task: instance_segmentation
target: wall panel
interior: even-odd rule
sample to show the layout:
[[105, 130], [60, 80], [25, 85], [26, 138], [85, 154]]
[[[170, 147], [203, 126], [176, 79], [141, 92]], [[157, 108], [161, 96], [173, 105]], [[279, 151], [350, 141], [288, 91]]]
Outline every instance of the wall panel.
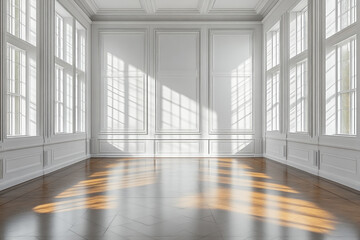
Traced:
[[209, 94], [210, 104], [210, 134], [232, 134], [251, 133], [253, 129], [253, 62], [252, 33], [248, 31], [215, 30], [210, 32], [210, 67], [209, 72], [210, 76], [210, 90]]
[[146, 32], [143, 30], [135, 30], [133, 31], [107, 32], [102, 32], [100, 36], [101, 58], [101, 82], [102, 90], [101, 101], [102, 105], [101, 114], [101, 131], [106, 132], [124, 134], [142, 134], [147, 132], [147, 116], [146, 112], [147, 96], [147, 61]]
[[182, 31], [156, 30], [156, 77], [156, 133], [174, 133], [183, 134], [200, 133], [200, 117], [199, 108], [200, 104], [199, 73], [199, 57], [200, 35], [199, 31]]
[[[262, 140], [261, 109], [254, 109], [255, 104], [261, 105], [260, 77], [261, 55], [261, 28], [260, 24], [206, 23], [189, 24], [188, 22], [139, 23], [115, 22], [113, 23], [96, 23], [93, 27], [93, 56], [92, 83], [93, 87], [92, 130], [91, 150], [94, 156], [222, 156], [260, 156], [262, 152]], [[109, 52], [121, 66], [135, 66], [136, 74], [117, 69], [109, 74], [108, 58]], [[136, 86], [138, 95], [132, 97], [127, 95], [126, 84]], [[137, 106], [134, 116], [125, 110], [130, 108], [130, 102]], [[116, 86], [109, 88], [107, 82], [110, 78], [116, 80]], [[109, 122], [120, 122], [109, 126]]]

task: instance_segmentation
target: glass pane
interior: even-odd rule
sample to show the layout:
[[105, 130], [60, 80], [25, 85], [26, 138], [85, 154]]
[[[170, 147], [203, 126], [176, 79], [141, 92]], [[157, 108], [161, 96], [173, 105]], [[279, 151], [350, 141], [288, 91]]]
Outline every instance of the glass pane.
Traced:
[[7, 85], [7, 110], [8, 135], [11, 136], [23, 135], [27, 135], [27, 126], [26, 122], [27, 118], [27, 96], [26, 91], [27, 91], [26, 68], [26, 52], [13, 46], [8, 43], [7, 50], [7, 79], [8, 77]]
[[334, 135], [335, 134], [339, 134], [356, 135], [356, 40], [354, 37], [345, 41], [334, 47], [327, 55], [326, 68], [326, 134]]
[[76, 68], [82, 71], [85, 71], [85, 67], [86, 61], [85, 56], [86, 58], [86, 31], [82, 25], [80, 23], [76, 22], [76, 52]]
[[326, 37], [329, 37], [338, 32], [349, 26], [357, 21], [357, 5], [356, 0], [326, 0]]
[[36, 4], [36, 0], [7, 0], [7, 31], [11, 34], [17, 37], [34, 45], [36, 45], [36, 31], [37, 17]]
[[267, 70], [268, 70], [280, 64], [280, 25], [278, 22], [267, 34], [267, 45], [266, 49], [267, 53]]
[[64, 125], [63, 121], [64, 115], [64, 100], [63, 96], [64, 96], [63, 75], [63, 69], [59, 66], [55, 66], [55, 133], [60, 133], [64, 132]]
[[307, 0], [304, 0], [299, 3], [290, 13], [290, 56], [291, 58], [307, 50], [308, 36], [308, 17]]

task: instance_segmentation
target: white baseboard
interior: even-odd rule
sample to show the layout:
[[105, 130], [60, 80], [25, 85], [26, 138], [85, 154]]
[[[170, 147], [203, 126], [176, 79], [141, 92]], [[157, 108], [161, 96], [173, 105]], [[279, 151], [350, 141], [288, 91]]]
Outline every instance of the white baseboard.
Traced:
[[7, 180], [1, 180], [4, 182], [0, 182], [0, 191], [4, 190], [6, 189], [20, 184], [34, 179], [43, 175], [43, 171], [41, 170], [34, 172], [26, 175], [11, 179]]
[[329, 173], [325, 173], [320, 171], [319, 176], [321, 177], [337, 183], [348, 187], [354, 189], [358, 191], [360, 191], [360, 182], [356, 181], [350, 181], [349, 179], [345, 178], [342, 177], [334, 174]]
[[215, 158], [219, 157], [224, 158], [261, 158], [265, 156], [262, 154], [253, 154], [233, 155], [184, 155], [180, 156], [168, 155], [156, 155], [156, 156], [152, 154], [150, 155], [129, 155], [109, 154], [91, 154], [92, 159], [93, 158], [155, 158], [153, 157], [160, 158]]
[[43, 175], [49, 174], [50, 173], [61, 169], [72, 165], [85, 160], [91, 158], [90, 154], [85, 156], [81, 157], [64, 163], [49, 167], [50, 168], [45, 168], [43, 171]]

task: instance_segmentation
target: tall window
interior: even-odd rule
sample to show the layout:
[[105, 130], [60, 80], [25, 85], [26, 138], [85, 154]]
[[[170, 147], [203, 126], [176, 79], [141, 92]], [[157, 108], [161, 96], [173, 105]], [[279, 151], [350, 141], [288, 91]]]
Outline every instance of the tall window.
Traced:
[[280, 131], [280, 23], [278, 23], [268, 31], [266, 37], [266, 57], [267, 63], [266, 77], [267, 79], [266, 90], [267, 104], [266, 102], [267, 118], [266, 122], [267, 126], [267, 131]]
[[85, 132], [85, 88], [86, 84], [85, 77], [86, 53], [86, 30], [73, 16], [58, 3], [56, 3], [55, 26], [55, 106], [55, 134], [64, 133]]
[[37, 127], [38, 116], [37, 111], [37, 68], [36, 64], [37, 58], [37, 49], [36, 45], [37, 31], [36, 27], [37, 23], [37, 0], [7, 0], [7, 84], [7, 135], [11, 137], [22, 136], [35, 136], [38, 134]]
[[289, 50], [289, 57], [290, 55], [289, 64], [290, 68], [289, 77], [289, 131], [295, 133], [308, 132], [308, 7], [307, 0], [303, 0], [294, 8], [290, 11], [289, 16], [290, 23], [289, 40], [290, 45]]
[[340, 30], [358, 24], [356, 17], [356, 0], [339, 0], [335, 1], [326, 0], [326, 30], [327, 36], [326, 41], [326, 58], [325, 81], [325, 133], [328, 135], [356, 135], [356, 97], [356, 91], [357, 67], [356, 63], [357, 59], [356, 49], [357, 41], [356, 35], [358, 31], [350, 29], [346, 34]]

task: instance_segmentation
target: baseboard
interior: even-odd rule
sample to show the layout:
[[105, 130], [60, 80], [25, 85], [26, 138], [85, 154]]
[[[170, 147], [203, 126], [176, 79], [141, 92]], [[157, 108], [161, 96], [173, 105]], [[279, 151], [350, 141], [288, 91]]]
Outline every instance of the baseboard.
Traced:
[[43, 175], [45, 175], [61, 169], [72, 165], [85, 160], [91, 158], [91, 155], [88, 155], [81, 157], [74, 160], [69, 161], [64, 163], [49, 167], [50, 168], [45, 168], [43, 171]]
[[91, 154], [92, 159], [93, 158], [155, 158], [153, 157], [160, 158], [215, 158], [219, 157], [224, 158], [261, 158], [265, 156], [262, 154], [253, 154], [233, 155], [184, 155], [180, 156], [168, 155], [141, 155], [129, 155], [109, 154]]
[[360, 182], [353, 182], [348, 179], [346, 179], [340, 176], [329, 173], [325, 173], [320, 171], [318, 176], [328, 180], [347, 187], [354, 189], [358, 191], [360, 191]]
[[34, 179], [42, 176], [43, 174], [43, 170], [40, 170], [33, 173], [27, 174], [27, 175], [12, 179], [5, 181], [7, 180], [1, 180], [5, 182], [0, 183], [0, 191], [10, 188], [23, 183]]
[[309, 168], [300, 167], [295, 164], [292, 164], [287, 161], [284, 162], [284, 161], [278, 158], [274, 158], [271, 156], [264, 154], [264, 157], [270, 160], [296, 169], [305, 172], [314, 176], [317, 176], [325, 179], [345, 187], [348, 187], [355, 190], [360, 191], [360, 182], [353, 182], [349, 181], [349, 179], [342, 178], [341, 176], [333, 175], [335, 174], [326, 173], [319, 171], [319, 173], [312, 171], [314, 170], [309, 170]]
[[271, 160], [282, 164], [287, 165], [287, 163], [286, 159], [284, 159], [277, 157], [272, 156], [267, 154], [263, 154], [263, 157]]
[[287, 161], [287, 165], [294, 168], [301, 170], [314, 175], [318, 175], [318, 171], [316, 168], [316, 170], [312, 168], [304, 166], [294, 163], [290, 161]]

